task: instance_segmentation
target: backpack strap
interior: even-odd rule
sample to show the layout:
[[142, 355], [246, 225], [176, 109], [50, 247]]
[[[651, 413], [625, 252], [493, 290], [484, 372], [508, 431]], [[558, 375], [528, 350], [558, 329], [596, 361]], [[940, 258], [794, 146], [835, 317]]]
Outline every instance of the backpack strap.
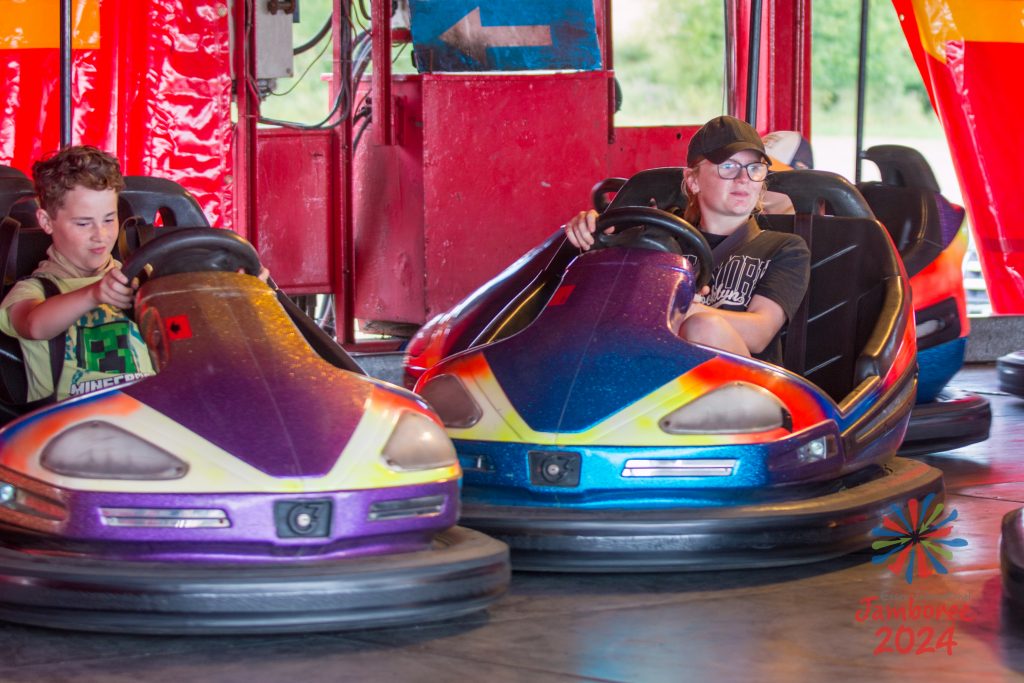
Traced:
[[[0, 288], [6, 289], [8, 277], [8, 269], [12, 254], [16, 252], [17, 248], [18, 235], [22, 224], [17, 220], [9, 216], [4, 216], [0, 222]], [[15, 278], [12, 273], [12, 280]]]
[[[50, 339], [48, 343], [50, 355], [51, 373], [53, 384], [53, 394], [47, 399], [42, 399], [47, 402], [55, 401], [59, 382], [63, 370], [67, 339], [67, 331]], [[51, 279], [36, 277], [43, 287], [45, 299], [61, 294], [57, 285]]]

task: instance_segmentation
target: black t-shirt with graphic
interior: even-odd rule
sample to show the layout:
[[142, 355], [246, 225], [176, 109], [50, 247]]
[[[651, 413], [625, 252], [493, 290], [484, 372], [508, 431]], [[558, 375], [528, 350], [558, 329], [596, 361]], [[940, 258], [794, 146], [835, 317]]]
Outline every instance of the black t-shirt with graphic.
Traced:
[[[710, 285], [711, 291], [701, 302], [708, 306], [733, 311], [746, 311], [754, 295], [761, 295], [777, 303], [784, 311], [787, 321], [791, 319], [801, 302], [809, 281], [810, 261], [809, 249], [803, 239], [796, 235], [768, 230], [762, 232], [751, 218], [753, 237], [742, 244], [713, 272]], [[776, 334], [762, 352], [753, 356], [778, 365], [782, 363], [781, 335]], [[712, 248], [725, 239], [724, 236], [703, 233]]]

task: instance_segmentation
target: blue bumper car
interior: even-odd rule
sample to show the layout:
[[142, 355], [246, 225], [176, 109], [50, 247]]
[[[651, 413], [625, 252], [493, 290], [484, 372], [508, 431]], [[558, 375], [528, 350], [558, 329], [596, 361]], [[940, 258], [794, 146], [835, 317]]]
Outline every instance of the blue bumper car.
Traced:
[[881, 181], [860, 184], [859, 188], [874, 214], [890, 233], [911, 279], [918, 351], [917, 360], [919, 368], [917, 399], [900, 455], [914, 455], [954, 449], [988, 439], [992, 410], [987, 399], [974, 393], [948, 387], [948, 383], [962, 367], [970, 328], [963, 279], [962, 266], [967, 248], [967, 233], [963, 224], [965, 209], [951, 203], [940, 193], [938, 184], [926, 160], [914, 149], [898, 145], [882, 145], [869, 148], [864, 155], [880, 169]]
[[[616, 227], [605, 248], [580, 254], [556, 235], [422, 332], [409, 348], [408, 371], [421, 374], [415, 388], [437, 410], [455, 444], [464, 472], [463, 523], [509, 543], [515, 569], [551, 571], [653, 571], [771, 566], [816, 561], [870, 546], [872, 530], [896, 503], [943, 491], [941, 472], [925, 464], [894, 457], [906, 430], [916, 391], [915, 335], [907, 276], [885, 230], [872, 218], [763, 216], [762, 228], [798, 233], [809, 243], [812, 257], [811, 281], [802, 314], [790, 322], [784, 338], [786, 368], [688, 343], [674, 334], [683, 313], [706, 277], [709, 254], [700, 234], [666, 210], [678, 206], [681, 169], [654, 169], [630, 178], [600, 219], [600, 228]], [[810, 171], [825, 202], [863, 201], [852, 186], [833, 174]], [[696, 255], [696, 268], [684, 254]]]

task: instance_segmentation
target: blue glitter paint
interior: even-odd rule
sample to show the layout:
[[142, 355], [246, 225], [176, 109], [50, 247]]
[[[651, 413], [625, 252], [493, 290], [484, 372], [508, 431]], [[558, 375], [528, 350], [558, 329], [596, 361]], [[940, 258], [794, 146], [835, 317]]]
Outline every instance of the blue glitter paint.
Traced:
[[523, 419], [535, 431], [565, 433], [583, 431], [718, 354], [680, 340], [673, 330], [693, 295], [692, 273], [683, 257], [645, 250], [610, 249], [583, 255], [567, 269], [562, 285], [577, 285], [564, 304], [549, 307], [524, 331], [483, 350], [487, 361], [504, 391]]

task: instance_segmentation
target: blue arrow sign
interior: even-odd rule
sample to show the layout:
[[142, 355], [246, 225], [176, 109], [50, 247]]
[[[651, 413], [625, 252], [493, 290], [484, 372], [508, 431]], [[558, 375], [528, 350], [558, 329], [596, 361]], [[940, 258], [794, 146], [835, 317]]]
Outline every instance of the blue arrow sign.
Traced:
[[417, 66], [420, 72], [447, 71], [524, 70], [552, 69], [597, 70], [601, 65], [592, 0], [410, 0], [411, 28]]

